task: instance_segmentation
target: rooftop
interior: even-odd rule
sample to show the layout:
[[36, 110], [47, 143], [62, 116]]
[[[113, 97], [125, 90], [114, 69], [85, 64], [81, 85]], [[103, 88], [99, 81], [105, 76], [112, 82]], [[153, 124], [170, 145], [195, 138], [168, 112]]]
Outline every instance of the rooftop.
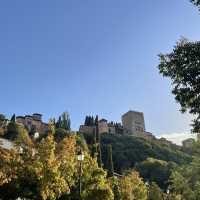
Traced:
[[138, 114], [143, 115], [143, 112], [136, 111], [132, 110], [129, 110], [129, 111], [122, 115], [122, 117], [126, 115], [134, 113], [134, 114]]

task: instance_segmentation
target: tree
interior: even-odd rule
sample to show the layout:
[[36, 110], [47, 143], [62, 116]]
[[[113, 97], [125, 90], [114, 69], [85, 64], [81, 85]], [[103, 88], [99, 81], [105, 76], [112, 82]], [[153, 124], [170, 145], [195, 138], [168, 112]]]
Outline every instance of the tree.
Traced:
[[153, 181], [150, 185], [149, 190], [148, 200], [162, 200], [164, 196], [164, 194], [157, 184], [154, 182]]
[[6, 118], [4, 117], [6, 116], [0, 113], [0, 121], [4, 121]]
[[88, 116], [86, 116], [85, 119], [84, 125], [87, 126], [88, 126]]
[[159, 187], [166, 190], [168, 186], [168, 180], [171, 174], [172, 169], [176, 167], [175, 163], [169, 162], [169, 163], [165, 161], [152, 158], [147, 158], [146, 160], [141, 162], [137, 164], [135, 168], [139, 172], [142, 177], [144, 177], [145, 181], [151, 182], [155, 182], [157, 183]]
[[200, 161], [199, 152], [200, 142], [199, 137], [198, 139], [194, 144], [194, 150], [193, 159], [191, 163], [187, 164], [181, 166], [176, 168], [173, 172], [170, 178], [171, 185], [170, 186], [174, 194], [181, 196], [182, 199], [189, 199], [193, 200], [200, 199], [200, 166]]
[[62, 114], [62, 128], [66, 130], [70, 131], [71, 122], [70, 119], [69, 113], [65, 112]]
[[199, 6], [200, 6], [200, 0], [190, 0], [194, 5]]
[[108, 176], [114, 176], [114, 168], [113, 164], [112, 151], [112, 146], [110, 143], [108, 146], [108, 158], [107, 162]]
[[55, 141], [59, 143], [61, 141], [70, 134], [69, 133], [67, 130], [66, 130], [62, 128], [56, 128], [55, 130], [55, 134], [54, 135]]
[[11, 118], [11, 122], [15, 123], [16, 119], [16, 117], [14, 113]]
[[62, 126], [62, 119], [60, 115], [59, 118], [57, 122], [56, 123], [56, 128], [61, 128]]
[[94, 121], [95, 125], [98, 125], [98, 120], [99, 122], [98, 117], [98, 115], [96, 115], [95, 119], [95, 123]]
[[99, 131], [99, 130], [98, 115], [97, 117], [96, 115], [95, 122], [96, 134], [97, 140], [96, 139], [97, 142], [97, 146], [98, 156], [97, 159], [98, 157], [98, 161], [100, 168], [102, 165], [102, 161], [101, 146], [101, 137]]
[[12, 121], [8, 124], [7, 129], [4, 135], [4, 138], [11, 140], [15, 140], [18, 136], [19, 132], [19, 125], [18, 125], [14, 122]]
[[182, 112], [190, 111], [188, 112], [196, 116], [196, 117], [193, 123], [193, 132], [200, 132], [200, 107], [199, 109], [200, 101], [200, 83], [199, 85], [200, 79], [200, 42], [190, 42], [185, 39], [181, 39], [176, 45], [171, 53], [167, 54], [160, 54], [160, 63], [158, 67], [160, 72], [163, 76], [171, 78], [172, 82], [173, 88], [172, 92], [175, 96], [176, 101], [180, 104]]
[[139, 173], [135, 171], [133, 171], [121, 179], [119, 180], [119, 184], [120, 200], [147, 200], [147, 188], [145, 184], [139, 176]]
[[38, 149], [38, 153], [35, 155], [39, 157], [37, 158], [34, 164], [38, 174], [40, 174], [39, 179], [39, 192], [43, 200], [50, 199], [55, 199], [60, 196], [63, 192], [69, 192], [69, 188], [60, 172], [59, 167], [60, 162], [56, 159], [55, 150], [56, 147], [53, 139], [53, 135], [50, 135], [40, 143]]
[[74, 135], [70, 135], [70, 136], [65, 138], [57, 145], [56, 149], [56, 153], [57, 159], [60, 162], [59, 169], [61, 173], [61, 175], [64, 179], [69, 189], [70, 190], [66, 192], [61, 195], [63, 198], [70, 195], [70, 196], [74, 196], [76, 192], [74, 190], [76, 182], [76, 179], [73, 177], [76, 177], [78, 172], [77, 164], [76, 151], [76, 136]]
[[97, 147], [98, 149], [97, 139], [96, 132], [96, 128], [94, 128], [93, 131], [92, 143], [90, 144], [92, 145], [91, 149], [92, 147], [91, 152], [93, 157], [96, 157], [98, 155], [98, 151]]
[[83, 190], [81, 196], [83, 200], [103, 200], [101, 199], [108, 200], [113, 200], [114, 196], [110, 186], [106, 179], [106, 173], [102, 168], [98, 166], [97, 160], [91, 157], [90, 156], [90, 155], [85, 152], [85, 158], [83, 163], [82, 190]]
[[[191, 186], [188, 181], [187, 178], [184, 177], [182, 173], [182, 172], [178, 171], [182, 169], [179, 168], [179, 170], [177, 170], [172, 173], [171, 178], [171, 180], [170, 178], [172, 185], [171, 183], [171, 188], [172, 190], [175, 194], [180, 196], [182, 200], [183, 199], [188, 199], [193, 200], [200, 199], [195, 197], [195, 190], [193, 190], [192, 191]], [[185, 169], [186, 171], [186, 168]]]
[[[67, 199], [74, 200], [78, 199], [79, 163], [77, 159], [77, 152], [80, 147], [84, 150], [85, 158], [83, 162], [82, 187], [81, 199], [86, 200], [94, 200], [92, 199], [101, 200], [103, 199], [108, 200], [113, 200], [113, 192], [106, 178], [107, 174], [102, 168], [98, 166], [97, 159], [92, 157], [88, 154], [88, 150], [84, 138], [74, 133], [69, 135], [57, 143], [54, 140], [54, 134], [50, 132], [47, 137], [36, 143], [32, 142], [26, 130], [22, 127], [20, 127], [18, 136], [15, 142], [16, 144], [14, 150], [4, 150], [0, 148], [0, 199], [4, 200], [21, 198], [22, 199], [44, 200]], [[53, 128], [50, 123], [49, 130], [54, 132], [54, 126]]]

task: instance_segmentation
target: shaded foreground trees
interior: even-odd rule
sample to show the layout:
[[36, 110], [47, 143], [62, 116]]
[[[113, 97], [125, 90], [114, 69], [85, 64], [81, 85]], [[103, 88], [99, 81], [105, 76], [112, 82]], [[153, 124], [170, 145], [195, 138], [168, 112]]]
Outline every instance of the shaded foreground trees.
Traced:
[[[200, 158], [199, 154], [200, 150], [200, 142], [199, 138], [200, 128], [200, 67], [200, 41], [192, 42], [185, 39], [181, 39], [176, 45], [171, 53], [165, 54], [160, 54], [160, 61], [159, 68], [160, 72], [163, 76], [168, 77], [172, 80], [173, 89], [172, 92], [175, 96], [176, 101], [180, 104], [182, 113], [187, 111], [191, 114], [193, 114], [195, 118], [193, 122], [193, 132], [198, 133], [198, 139], [195, 143], [193, 149], [193, 158], [191, 163], [180, 166], [175, 169], [172, 174], [170, 178], [170, 190], [172, 194], [170, 198], [174, 199], [187, 200], [196, 200], [200, 199]], [[194, 4], [200, 8], [200, 0], [189, 0]]]
[[121, 199], [122, 200], [146, 200], [147, 198], [147, 189], [144, 183], [140, 177], [139, 178], [139, 173], [135, 171], [131, 172], [126, 176], [122, 178], [119, 182], [119, 192]]
[[[23, 128], [22, 136], [18, 137], [16, 144], [16, 149], [9, 151], [1, 149], [0, 160], [0, 198], [8, 200], [9, 199], [15, 199], [18, 197], [32, 199], [40, 199], [44, 200], [49, 199], [78, 199], [78, 185], [79, 175], [78, 168], [79, 164], [76, 158], [76, 153], [77, 149], [76, 142], [76, 135], [72, 135], [67, 137], [57, 144], [54, 140], [53, 134], [51, 133], [38, 144], [34, 144], [30, 139], [26, 131]], [[98, 197], [103, 196], [103, 199], [113, 199], [113, 193], [106, 179], [106, 173], [103, 169], [98, 167], [96, 159], [91, 158], [89, 154], [85, 151], [85, 159], [83, 165], [83, 189], [81, 195], [81, 199], [93, 199], [89, 197], [94, 193]], [[23, 152], [21, 151], [23, 147]]]
[[[18, 136], [15, 142], [15, 149], [7, 150], [0, 148], [0, 199], [7, 200], [15, 199], [19, 197], [21, 198], [37, 200], [53, 200], [57, 199], [64, 200], [75, 200], [79, 199], [88, 200], [111, 200], [115, 199], [122, 200], [147, 199], [146, 193], [147, 190], [145, 185], [137, 172], [133, 172], [120, 179], [115, 177], [107, 178], [107, 172], [98, 166], [97, 157], [91, 157], [87, 147], [78, 134], [70, 134], [57, 143], [55, 142], [53, 128], [51, 128], [52, 132], [45, 138], [43, 138], [40, 142], [32, 141], [27, 132], [23, 127], [20, 127]], [[85, 158], [82, 164], [82, 185], [81, 196], [79, 196], [79, 162], [77, 159], [77, 153], [81, 146], [84, 151]], [[116, 184], [110, 179], [115, 179]]]
[[199, 107], [200, 103], [200, 64], [200, 42], [191, 42], [185, 39], [181, 39], [174, 48], [172, 52], [168, 54], [160, 54], [160, 62], [159, 67], [160, 73], [164, 76], [171, 78], [172, 82], [173, 88], [172, 92], [175, 96], [176, 101], [180, 104], [182, 113], [187, 111], [195, 116], [195, 120], [193, 122], [193, 132], [200, 132], [200, 111]]
[[200, 199], [200, 159], [199, 155], [200, 151], [200, 140], [198, 139], [199, 140], [195, 142], [193, 147], [194, 151], [193, 159], [191, 163], [186, 165], [183, 165], [177, 168], [173, 172], [170, 178], [171, 186], [170, 184], [171, 190], [171, 191], [182, 199], [196, 200]]

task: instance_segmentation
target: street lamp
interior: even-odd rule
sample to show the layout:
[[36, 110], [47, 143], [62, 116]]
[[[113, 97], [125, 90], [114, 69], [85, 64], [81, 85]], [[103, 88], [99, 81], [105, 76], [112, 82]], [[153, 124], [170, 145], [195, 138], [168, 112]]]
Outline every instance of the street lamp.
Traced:
[[35, 132], [33, 136], [33, 137], [36, 141], [39, 137], [39, 133], [37, 132]]
[[147, 190], [147, 195], [149, 199], [149, 191], [150, 193], [149, 189], [150, 191], [150, 186], [149, 181], [146, 181], [145, 183]]
[[167, 200], [169, 200], [170, 199], [169, 194], [170, 196], [170, 191], [168, 186], [166, 193], [167, 193]]
[[84, 155], [82, 151], [83, 150], [80, 150], [77, 156], [77, 160], [78, 160], [80, 164], [79, 173], [79, 196], [81, 200], [81, 184], [82, 170], [82, 163], [84, 159]]

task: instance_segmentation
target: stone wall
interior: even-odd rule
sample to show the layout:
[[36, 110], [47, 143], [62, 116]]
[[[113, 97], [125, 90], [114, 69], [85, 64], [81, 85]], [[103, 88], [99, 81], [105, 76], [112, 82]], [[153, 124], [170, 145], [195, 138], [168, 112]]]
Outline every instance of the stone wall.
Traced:
[[144, 116], [142, 112], [130, 111], [129, 111], [123, 115], [122, 118], [122, 123], [125, 130], [125, 134], [134, 134], [138, 133], [145, 132], [145, 125]]
[[100, 120], [98, 124], [99, 128], [99, 131], [100, 135], [102, 133], [108, 133], [109, 131], [108, 125], [106, 120]]
[[87, 133], [92, 134], [94, 132], [95, 126], [89, 126], [81, 125], [79, 129], [79, 132], [82, 133]]

